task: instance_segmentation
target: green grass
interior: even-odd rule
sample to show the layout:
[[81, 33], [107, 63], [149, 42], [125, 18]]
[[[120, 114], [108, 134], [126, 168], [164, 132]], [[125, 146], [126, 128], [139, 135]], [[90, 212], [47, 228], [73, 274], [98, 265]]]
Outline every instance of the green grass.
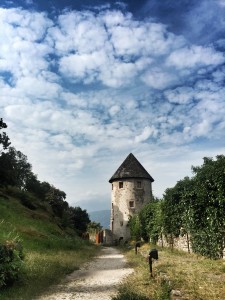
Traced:
[[[149, 267], [146, 259], [149, 249], [156, 246], [146, 245], [141, 246], [139, 254], [135, 255], [133, 249], [125, 252], [126, 255], [130, 264], [135, 270], [135, 272], [129, 276], [122, 286], [120, 291], [119, 296], [116, 300], [123, 300], [124, 295], [128, 294], [140, 295], [140, 297], [146, 297], [150, 300], [167, 300], [171, 299], [171, 290], [178, 290], [182, 293], [179, 299], [198, 300], [224, 300], [225, 290], [225, 260], [211, 260], [203, 257], [174, 250], [164, 249], [159, 248], [159, 260], [153, 263], [153, 277], [149, 277]], [[139, 299], [134, 297], [126, 299]]]
[[48, 290], [51, 285], [59, 283], [66, 275], [79, 268], [85, 262], [91, 259], [98, 252], [98, 247], [80, 239], [76, 235], [71, 229], [63, 230], [58, 226], [59, 220], [53, 217], [49, 208], [45, 203], [40, 203], [34, 198], [35, 210], [28, 208], [15, 198], [11, 196], [6, 196], [5, 193], [0, 191], [0, 243], [7, 240], [21, 240], [23, 246], [25, 257], [23, 266], [19, 281], [13, 284], [13, 286], [0, 289], [0, 300], [31, 300]]
[[77, 269], [85, 262], [91, 258], [93, 254], [93, 250], [90, 246], [86, 246], [82, 245], [79, 249], [70, 250], [66, 251], [62, 249], [62, 251], [56, 251], [52, 250], [47, 252], [37, 252], [31, 251], [26, 254], [26, 258], [24, 264], [24, 268], [22, 276], [19, 282], [18, 282], [11, 287], [2, 290], [0, 299], [17, 300], [28, 300], [32, 299], [48, 290], [51, 285], [59, 283], [66, 275]]

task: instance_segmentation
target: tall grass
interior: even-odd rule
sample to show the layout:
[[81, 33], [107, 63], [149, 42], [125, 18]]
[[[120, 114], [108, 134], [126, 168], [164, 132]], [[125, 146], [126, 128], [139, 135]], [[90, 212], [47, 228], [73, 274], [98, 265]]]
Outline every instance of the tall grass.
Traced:
[[[59, 283], [66, 275], [79, 268], [82, 264], [88, 260], [96, 253], [96, 249], [93, 249], [93, 246], [87, 244], [83, 244], [78, 245], [75, 239], [76, 246], [72, 247], [73, 239], [70, 243], [71, 250], [68, 250], [68, 242], [66, 248], [57, 244], [55, 249], [51, 248], [51, 250], [43, 251], [26, 251], [23, 272], [20, 278], [20, 281], [13, 285], [12, 287], [3, 289], [0, 293], [0, 299], [5, 300], [5, 299], [20, 300], [28, 300], [33, 299], [44, 292], [53, 284]], [[63, 239], [57, 241], [62, 245], [64, 241]]]
[[[138, 255], [135, 255], [134, 250], [131, 250], [125, 253], [131, 266], [135, 268], [135, 272], [129, 276], [122, 286], [120, 292], [115, 300], [120, 300], [125, 299], [126, 294], [140, 295], [143, 299], [156, 300], [167, 300], [172, 299], [171, 294], [171, 290], [179, 290], [181, 294], [178, 299], [199, 300], [225, 300], [225, 261], [221, 260], [211, 260], [203, 257], [174, 250], [173, 252], [168, 249], [159, 249], [159, 260], [153, 263], [153, 278], [150, 277], [148, 263], [145, 258], [147, 255], [151, 245], [145, 245], [140, 248]], [[126, 299], [135, 300], [139, 298], [132, 297]]]

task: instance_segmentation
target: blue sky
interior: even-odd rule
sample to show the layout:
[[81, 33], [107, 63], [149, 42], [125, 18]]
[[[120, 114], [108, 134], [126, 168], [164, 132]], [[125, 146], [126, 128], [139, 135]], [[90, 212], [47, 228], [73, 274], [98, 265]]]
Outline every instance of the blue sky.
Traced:
[[0, 104], [1, 116], [8, 125], [7, 132], [14, 147], [27, 155], [28, 159], [39, 179], [51, 183], [66, 192], [69, 205], [80, 206], [90, 211], [110, 208], [111, 187], [108, 180], [131, 151], [154, 178], [153, 191], [156, 196], [161, 197], [166, 188], [174, 186], [178, 180], [187, 175], [191, 176], [191, 165], [201, 165], [203, 156], [214, 157], [225, 152], [225, 86], [225, 0], [173, 1], [84, 1], [43, 1], [28, 0], [12, 1], [0, 1]]

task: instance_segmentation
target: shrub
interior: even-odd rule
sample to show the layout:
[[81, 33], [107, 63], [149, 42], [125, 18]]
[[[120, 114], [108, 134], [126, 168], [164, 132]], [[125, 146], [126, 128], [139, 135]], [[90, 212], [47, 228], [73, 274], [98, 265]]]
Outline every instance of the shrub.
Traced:
[[35, 200], [31, 193], [24, 191], [16, 187], [12, 186], [8, 186], [6, 190], [7, 194], [20, 200], [21, 204], [28, 208], [32, 210], [35, 210], [37, 208], [34, 202]]
[[19, 279], [19, 275], [21, 271], [24, 257], [23, 252], [22, 246], [20, 242], [11, 240], [12, 241], [6, 241], [5, 243], [1, 244], [0, 245], [0, 289], [4, 286], [13, 284], [14, 282], [15, 281]]

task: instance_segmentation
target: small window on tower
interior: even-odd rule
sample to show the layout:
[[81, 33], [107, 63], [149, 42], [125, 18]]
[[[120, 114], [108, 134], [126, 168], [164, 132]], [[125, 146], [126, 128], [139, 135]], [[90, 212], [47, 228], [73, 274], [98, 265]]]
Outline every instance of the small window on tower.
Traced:
[[123, 182], [119, 182], [119, 189], [122, 189], [123, 187]]
[[129, 206], [130, 208], [134, 208], [134, 201], [129, 201]]
[[112, 191], [113, 189], [113, 183], [112, 185]]
[[141, 181], [137, 181], [137, 188], [140, 188], [138, 189], [142, 188], [142, 182]]

